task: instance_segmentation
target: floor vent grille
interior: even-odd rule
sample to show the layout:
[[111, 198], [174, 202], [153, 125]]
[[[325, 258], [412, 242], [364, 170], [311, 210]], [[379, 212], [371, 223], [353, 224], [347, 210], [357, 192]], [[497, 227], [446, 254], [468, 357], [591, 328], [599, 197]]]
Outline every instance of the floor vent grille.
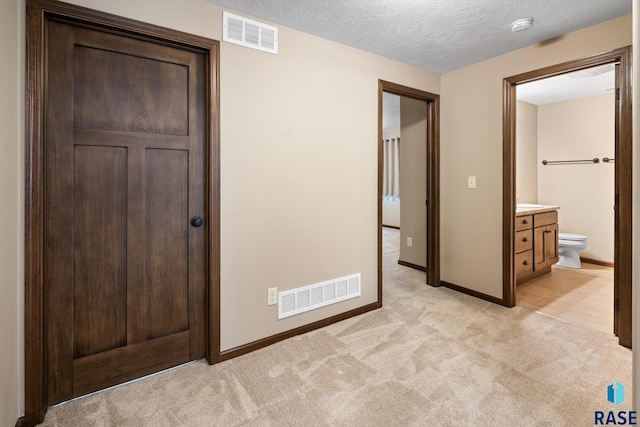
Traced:
[[278, 28], [223, 11], [223, 41], [232, 43], [251, 48], [274, 54], [278, 54]]
[[356, 297], [361, 296], [361, 273], [351, 275], [340, 278], [277, 293], [278, 295], [278, 319], [282, 319], [288, 317], [318, 308]]

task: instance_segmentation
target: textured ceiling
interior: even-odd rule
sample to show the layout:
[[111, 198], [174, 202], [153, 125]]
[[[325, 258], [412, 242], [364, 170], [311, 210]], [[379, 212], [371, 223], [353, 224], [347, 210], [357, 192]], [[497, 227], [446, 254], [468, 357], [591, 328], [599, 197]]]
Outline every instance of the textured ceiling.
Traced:
[[[629, 13], [632, 9], [632, 0], [335, 0], [206, 0], [230, 10], [316, 35], [438, 73], [443, 73], [520, 48], [540, 42]], [[512, 34], [510, 23], [523, 17], [531, 17], [535, 20], [532, 29]]]
[[600, 66], [556, 76], [516, 86], [517, 99], [536, 105], [543, 105], [552, 103], [593, 96], [603, 95], [614, 90], [615, 86], [615, 69], [613, 64], [608, 64]]

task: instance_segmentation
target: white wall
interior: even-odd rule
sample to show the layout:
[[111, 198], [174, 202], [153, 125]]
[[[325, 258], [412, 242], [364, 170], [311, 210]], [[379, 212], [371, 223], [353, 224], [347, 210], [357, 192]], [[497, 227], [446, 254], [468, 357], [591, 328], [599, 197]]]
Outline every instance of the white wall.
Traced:
[[538, 153], [538, 106], [521, 101], [517, 101], [516, 112], [516, 194], [518, 198], [517, 202], [534, 204], [538, 203], [538, 170], [537, 165], [538, 161], [537, 157]]
[[383, 215], [382, 224], [385, 226], [391, 227], [400, 228], [401, 224], [401, 199], [399, 198], [394, 199], [388, 198], [383, 198], [382, 205], [382, 217]]
[[563, 160], [614, 157], [615, 141], [615, 100], [613, 92], [604, 95], [538, 106], [538, 203], [561, 206], [558, 212], [560, 232], [582, 234], [588, 236], [587, 247], [581, 256], [599, 261], [614, 263], [614, 204], [615, 168], [614, 163], [542, 165], [541, 160]]
[[13, 426], [23, 410], [23, 343], [22, 339], [23, 317], [22, 283], [23, 279], [23, 198], [22, 194], [23, 170], [23, 78], [24, 72], [22, 47], [24, 43], [24, 3], [20, 1], [2, 1], [0, 5], [0, 91], [0, 179], [0, 261], [0, 414], [0, 426]]

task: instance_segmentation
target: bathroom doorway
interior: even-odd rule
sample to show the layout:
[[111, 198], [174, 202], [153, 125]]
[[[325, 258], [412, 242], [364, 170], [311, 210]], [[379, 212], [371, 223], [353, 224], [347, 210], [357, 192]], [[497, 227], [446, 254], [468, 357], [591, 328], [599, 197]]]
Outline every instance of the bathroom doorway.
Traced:
[[[527, 203], [535, 197], [534, 203], [551, 204], [551, 199], [560, 197], [558, 192], [543, 190], [533, 197], [530, 189], [523, 191], [529, 193], [524, 199], [518, 194], [524, 187], [516, 169], [526, 169], [518, 160], [518, 150], [523, 148], [516, 141], [516, 110], [522, 115], [526, 114], [525, 109], [520, 111], [516, 97], [517, 87], [525, 88], [528, 83], [541, 81], [556, 76], [588, 77], [592, 78], [610, 72], [614, 73], [612, 89], [608, 98], [614, 103], [615, 116], [613, 120], [615, 131], [615, 140], [609, 151], [596, 153], [587, 157], [574, 158], [569, 154], [562, 156], [562, 141], [553, 141], [554, 146], [550, 149], [558, 158], [545, 159], [547, 166], [540, 166], [540, 157], [536, 162], [536, 169], [548, 168], [536, 182], [545, 188], [549, 188], [548, 179], [560, 180], [569, 176], [565, 169], [564, 176], [555, 164], [573, 167], [572, 175], [576, 174], [579, 160], [591, 160], [582, 163], [582, 167], [601, 167], [590, 171], [607, 175], [607, 168], [611, 174], [610, 181], [612, 188], [609, 207], [613, 224], [610, 231], [613, 235], [612, 247], [607, 248], [606, 239], [596, 238], [598, 233], [606, 234], [606, 229], [582, 224], [577, 226], [581, 214], [586, 223], [591, 215], [597, 216], [592, 209], [582, 209], [572, 217], [568, 206], [574, 202], [567, 200], [566, 222], [578, 227], [594, 230], [594, 248], [585, 255], [593, 261], [606, 265], [612, 251], [612, 261], [613, 297], [610, 301], [613, 318], [613, 332], [618, 336], [620, 345], [631, 347], [631, 162], [632, 158], [631, 131], [630, 47], [617, 50], [507, 78], [504, 82], [505, 101], [504, 108], [504, 149], [505, 153], [503, 198], [504, 210], [504, 291], [506, 304], [513, 307], [516, 303], [514, 245], [516, 200]], [[585, 169], [581, 169], [582, 178], [570, 178], [576, 181], [574, 190], [584, 190], [584, 198], [592, 196], [593, 186], [586, 183]], [[546, 108], [544, 114], [538, 111], [537, 118], [542, 120], [547, 113], [558, 116], [558, 112]], [[606, 102], [607, 95], [603, 94], [600, 102]], [[571, 225], [565, 225], [565, 230], [570, 232]], [[537, 153], [544, 156], [541, 150], [538, 146]], [[570, 139], [558, 137], [562, 140]]]
[[[438, 149], [439, 95], [380, 80], [379, 84], [378, 121], [378, 303], [382, 306], [383, 225], [390, 225], [400, 228], [402, 222], [402, 238], [400, 244], [400, 265], [426, 270], [426, 283], [432, 286], [439, 286], [439, 159]], [[383, 126], [385, 102], [397, 104], [397, 125]], [[390, 179], [385, 172], [392, 168], [395, 159], [402, 158], [401, 151], [408, 151], [404, 157], [408, 160], [413, 157], [419, 156], [420, 161], [400, 164], [397, 177]], [[405, 244], [410, 261], [402, 263], [402, 245]], [[401, 200], [400, 191], [405, 191], [405, 197]], [[422, 251], [415, 251], [421, 243], [423, 247]], [[403, 207], [398, 211], [400, 199]], [[406, 185], [405, 190], [400, 189], [400, 185]], [[404, 235], [409, 232], [416, 235]], [[419, 154], [411, 154], [415, 150]], [[415, 143], [409, 144], [412, 139]], [[385, 146], [387, 139], [389, 145]]]

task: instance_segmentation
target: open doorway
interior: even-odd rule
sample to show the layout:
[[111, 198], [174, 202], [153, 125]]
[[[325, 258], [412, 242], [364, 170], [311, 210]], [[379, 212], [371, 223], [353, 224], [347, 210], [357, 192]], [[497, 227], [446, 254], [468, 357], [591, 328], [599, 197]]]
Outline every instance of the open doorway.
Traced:
[[[387, 225], [401, 229], [405, 227], [405, 231], [396, 231], [396, 238], [400, 240], [400, 233], [419, 233], [416, 243], [423, 242], [424, 246], [422, 254], [418, 251], [407, 251], [417, 262], [407, 261], [403, 264], [414, 268], [423, 266], [426, 273], [426, 284], [439, 287], [439, 157], [438, 150], [439, 96], [430, 93], [380, 80], [379, 84], [378, 151], [378, 302], [382, 306], [383, 226], [383, 210]], [[407, 155], [423, 157], [418, 162], [425, 166], [421, 171], [412, 171], [409, 164], [403, 171], [400, 165], [401, 151], [410, 148], [410, 144], [401, 144], [405, 137], [417, 140], [418, 151], [422, 150], [422, 155], [407, 153]], [[383, 124], [385, 97], [388, 102], [397, 104], [396, 119], [396, 126], [388, 124], [386, 133]], [[426, 198], [422, 197], [411, 197], [412, 201], [408, 206], [409, 197], [405, 197], [401, 209], [398, 203], [402, 199], [400, 185], [407, 187], [407, 191], [417, 190], [417, 194], [426, 194]], [[403, 236], [403, 240], [409, 250], [414, 248], [414, 235]], [[392, 174], [385, 179], [385, 170], [389, 171], [396, 162], [400, 169], [396, 176]], [[426, 217], [410, 221], [416, 225], [414, 230], [408, 229], [415, 227], [406, 219], [417, 213]], [[403, 120], [406, 124], [404, 136], [400, 135]], [[397, 127], [398, 132], [394, 134], [392, 127]], [[415, 256], [425, 258], [423, 263]], [[406, 114], [402, 120], [402, 109]], [[385, 151], [387, 151], [387, 160], [385, 163]]]
[[[591, 253], [585, 253], [588, 261], [612, 266], [613, 290], [609, 305], [613, 318], [612, 330], [618, 337], [621, 345], [631, 347], [631, 160], [632, 154], [631, 133], [630, 48], [617, 50], [507, 78], [504, 84], [504, 178], [503, 197], [504, 211], [504, 288], [506, 306], [516, 305], [516, 284], [522, 276], [522, 271], [531, 261], [522, 256], [525, 252], [516, 237], [523, 232], [517, 230], [519, 220], [526, 222], [529, 217], [520, 217], [517, 201], [529, 206], [554, 206], [562, 209], [559, 202], [562, 192], [578, 191], [567, 183], [573, 180], [584, 195], [594, 201], [596, 183], [586, 184], [588, 170], [576, 167], [591, 167], [590, 172], [604, 174], [611, 173], [609, 194], [600, 194], [601, 199], [610, 198], [613, 224], [605, 224], [606, 214], [598, 215], [594, 208], [575, 207], [580, 205], [579, 197], [563, 197], [565, 207], [563, 225], [558, 224], [556, 215], [555, 232], [560, 238], [554, 240], [556, 251], [562, 238], [558, 231], [571, 232], [570, 227], [583, 229], [583, 234], [590, 233], [595, 237]], [[567, 119], [555, 125], [566, 128], [556, 133], [555, 140], [537, 147], [537, 156], [554, 155], [548, 159], [536, 158], [536, 167], [539, 173], [535, 195], [520, 181], [517, 185], [518, 169], [527, 169], [518, 159], [518, 150], [523, 148], [516, 144], [516, 113], [525, 115], [526, 111], [517, 108], [516, 88], [556, 76], [602, 75], [613, 69], [613, 90], [610, 95], [613, 116], [611, 145], [597, 147], [598, 154], [586, 156], [572, 156], [568, 136], [561, 133], [568, 128]], [[537, 118], [553, 124], [563, 115], [562, 106], [555, 108], [545, 108], [543, 114], [538, 111]], [[555, 268], [548, 264], [539, 276], [535, 271], [538, 263], [533, 261], [533, 277], [546, 275]], [[607, 225], [611, 227], [612, 247], [606, 247]], [[592, 104], [607, 102], [605, 94]], [[552, 185], [561, 181], [565, 185]], [[528, 194], [522, 198], [521, 191]], [[611, 255], [612, 263], [606, 260]], [[533, 230], [537, 230], [534, 219]], [[597, 182], [606, 186], [607, 182]], [[533, 210], [531, 218], [536, 216]], [[565, 170], [570, 165], [573, 169]]]
[[[538, 277], [516, 277], [516, 299], [517, 305], [591, 329], [611, 334], [614, 329], [613, 303], [614, 299], [614, 265], [615, 127], [615, 64], [609, 63], [520, 85], [516, 89], [516, 219], [550, 208], [557, 213], [558, 249], [558, 262], [551, 266], [551, 271]], [[516, 256], [527, 250], [528, 245], [519, 245], [519, 235], [528, 235], [527, 231], [516, 232]]]
[[[382, 224], [386, 231], [385, 235], [398, 234], [398, 264], [418, 270], [426, 272], [427, 260], [426, 249], [427, 245], [426, 180], [427, 120], [427, 105], [424, 101], [383, 91], [383, 171]], [[386, 230], [390, 228], [398, 231]]]

